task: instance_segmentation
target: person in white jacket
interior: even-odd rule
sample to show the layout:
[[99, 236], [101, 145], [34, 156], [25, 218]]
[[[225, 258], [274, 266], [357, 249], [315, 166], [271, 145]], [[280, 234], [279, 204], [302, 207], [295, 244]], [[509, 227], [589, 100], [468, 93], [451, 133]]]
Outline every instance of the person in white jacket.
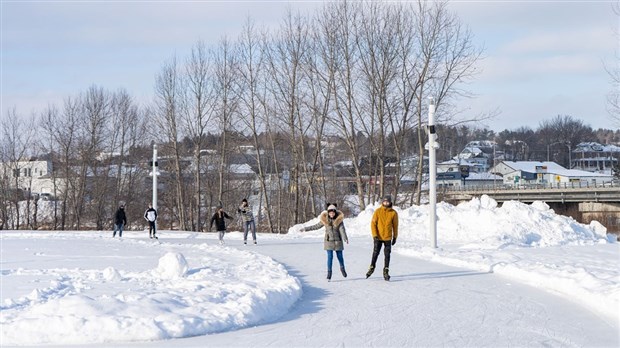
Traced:
[[145, 211], [144, 217], [149, 223], [149, 236], [152, 240], [152, 238], [157, 238], [155, 234], [156, 234], [156, 227], [157, 211], [153, 208], [152, 204], [149, 204], [149, 208]]

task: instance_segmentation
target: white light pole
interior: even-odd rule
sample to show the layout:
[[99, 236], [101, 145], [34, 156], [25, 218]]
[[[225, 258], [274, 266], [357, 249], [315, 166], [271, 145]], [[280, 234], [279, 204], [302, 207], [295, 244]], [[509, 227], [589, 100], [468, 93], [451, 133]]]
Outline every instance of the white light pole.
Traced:
[[571, 144], [570, 140], [569, 142], [568, 140], [566, 144], [568, 148], [568, 154], [569, 164], [568, 168], [569, 170], [572, 169], [572, 165]]
[[555, 143], [548, 144], [547, 147], [547, 162], [551, 161], [550, 160], [550, 147], [556, 144], [560, 144], [562, 142], [553, 142]]
[[154, 209], [157, 209], [157, 156], [157, 145], [153, 143], [153, 149], [152, 170], [153, 184], [152, 201], [152, 205]]
[[436, 141], [435, 119], [435, 106], [433, 98], [429, 98], [429, 118], [428, 122], [429, 142], [429, 190], [430, 226], [431, 248], [437, 248], [436, 216], [436, 154], [435, 152], [436, 148], [435, 139]]

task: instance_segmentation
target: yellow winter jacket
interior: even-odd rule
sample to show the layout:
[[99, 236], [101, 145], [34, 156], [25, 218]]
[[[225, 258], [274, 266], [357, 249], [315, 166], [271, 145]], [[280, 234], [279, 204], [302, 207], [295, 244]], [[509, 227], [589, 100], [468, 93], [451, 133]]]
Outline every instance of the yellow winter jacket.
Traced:
[[394, 239], [398, 237], [398, 215], [396, 211], [391, 207], [380, 206], [374, 213], [371, 222], [371, 232], [373, 238], [378, 237], [379, 240], [384, 241], [388, 241]]

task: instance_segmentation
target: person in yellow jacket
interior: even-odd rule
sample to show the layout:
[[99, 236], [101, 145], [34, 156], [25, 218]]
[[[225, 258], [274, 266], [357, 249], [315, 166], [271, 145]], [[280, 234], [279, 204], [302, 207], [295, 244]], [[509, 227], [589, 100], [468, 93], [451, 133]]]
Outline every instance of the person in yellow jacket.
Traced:
[[369, 278], [373, 273], [375, 269], [377, 259], [380, 253], [382, 246], [384, 246], [384, 264], [383, 275], [385, 280], [389, 281], [390, 277], [389, 272], [390, 257], [391, 251], [391, 246], [395, 244], [398, 236], [398, 214], [392, 207], [392, 199], [390, 195], [388, 195], [383, 198], [381, 207], [374, 212], [371, 222], [371, 229], [374, 245], [371, 264], [365, 278]]

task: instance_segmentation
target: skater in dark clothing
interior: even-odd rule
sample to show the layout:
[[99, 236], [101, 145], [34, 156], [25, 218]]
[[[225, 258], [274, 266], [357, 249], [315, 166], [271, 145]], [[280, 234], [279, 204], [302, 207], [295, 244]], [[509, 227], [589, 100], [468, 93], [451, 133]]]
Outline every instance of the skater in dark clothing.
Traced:
[[216, 213], [212, 217], [210, 221], [210, 231], [215, 223], [217, 231], [218, 231], [220, 244], [223, 245], [224, 243], [224, 235], [226, 232], [226, 225], [225, 218], [233, 221], [233, 218], [226, 213], [221, 205], [218, 205]]
[[149, 204], [149, 208], [145, 211], [144, 218], [148, 221], [149, 225], [149, 236], [152, 240], [152, 238], [157, 238], [156, 235], [156, 225], [157, 213], [156, 209], [154, 209], [152, 204]]
[[336, 251], [336, 255], [340, 265], [340, 269], [343, 277], [347, 277], [343, 256], [344, 242], [348, 243], [348, 239], [343, 221], [344, 219], [344, 214], [340, 211], [338, 211], [335, 205], [331, 204], [327, 207], [327, 211], [322, 212], [318, 219], [320, 220], [317, 224], [307, 227], [302, 227], [300, 232], [315, 230], [325, 227], [324, 248], [327, 252], [327, 279], [331, 280], [332, 274], [333, 252]]
[[384, 264], [383, 275], [385, 280], [389, 281], [390, 277], [389, 272], [390, 257], [391, 251], [391, 246], [395, 244], [398, 236], [398, 214], [392, 207], [392, 199], [389, 195], [384, 197], [381, 207], [374, 212], [371, 222], [371, 232], [373, 239], [374, 245], [371, 264], [365, 278], [370, 277], [375, 270], [376, 262], [381, 250], [382, 246], [384, 246]]
[[124, 209], [124, 205], [120, 205], [116, 212], [114, 216], [114, 224], [113, 239], [116, 235], [117, 229], [119, 232], [119, 237], [122, 237], [123, 228], [127, 223], [126, 215]]
[[249, 230], [251, 230], [254, 244], [257, 244], [256, 234], [256, 230], [254, 218], [251, 207], [248, 204], [247, 199], [243, 199], [241, 205], [237, 211], [241, 216], [243, 221], [244, 229], [244, 245], [247, 244], [247, 238]]

